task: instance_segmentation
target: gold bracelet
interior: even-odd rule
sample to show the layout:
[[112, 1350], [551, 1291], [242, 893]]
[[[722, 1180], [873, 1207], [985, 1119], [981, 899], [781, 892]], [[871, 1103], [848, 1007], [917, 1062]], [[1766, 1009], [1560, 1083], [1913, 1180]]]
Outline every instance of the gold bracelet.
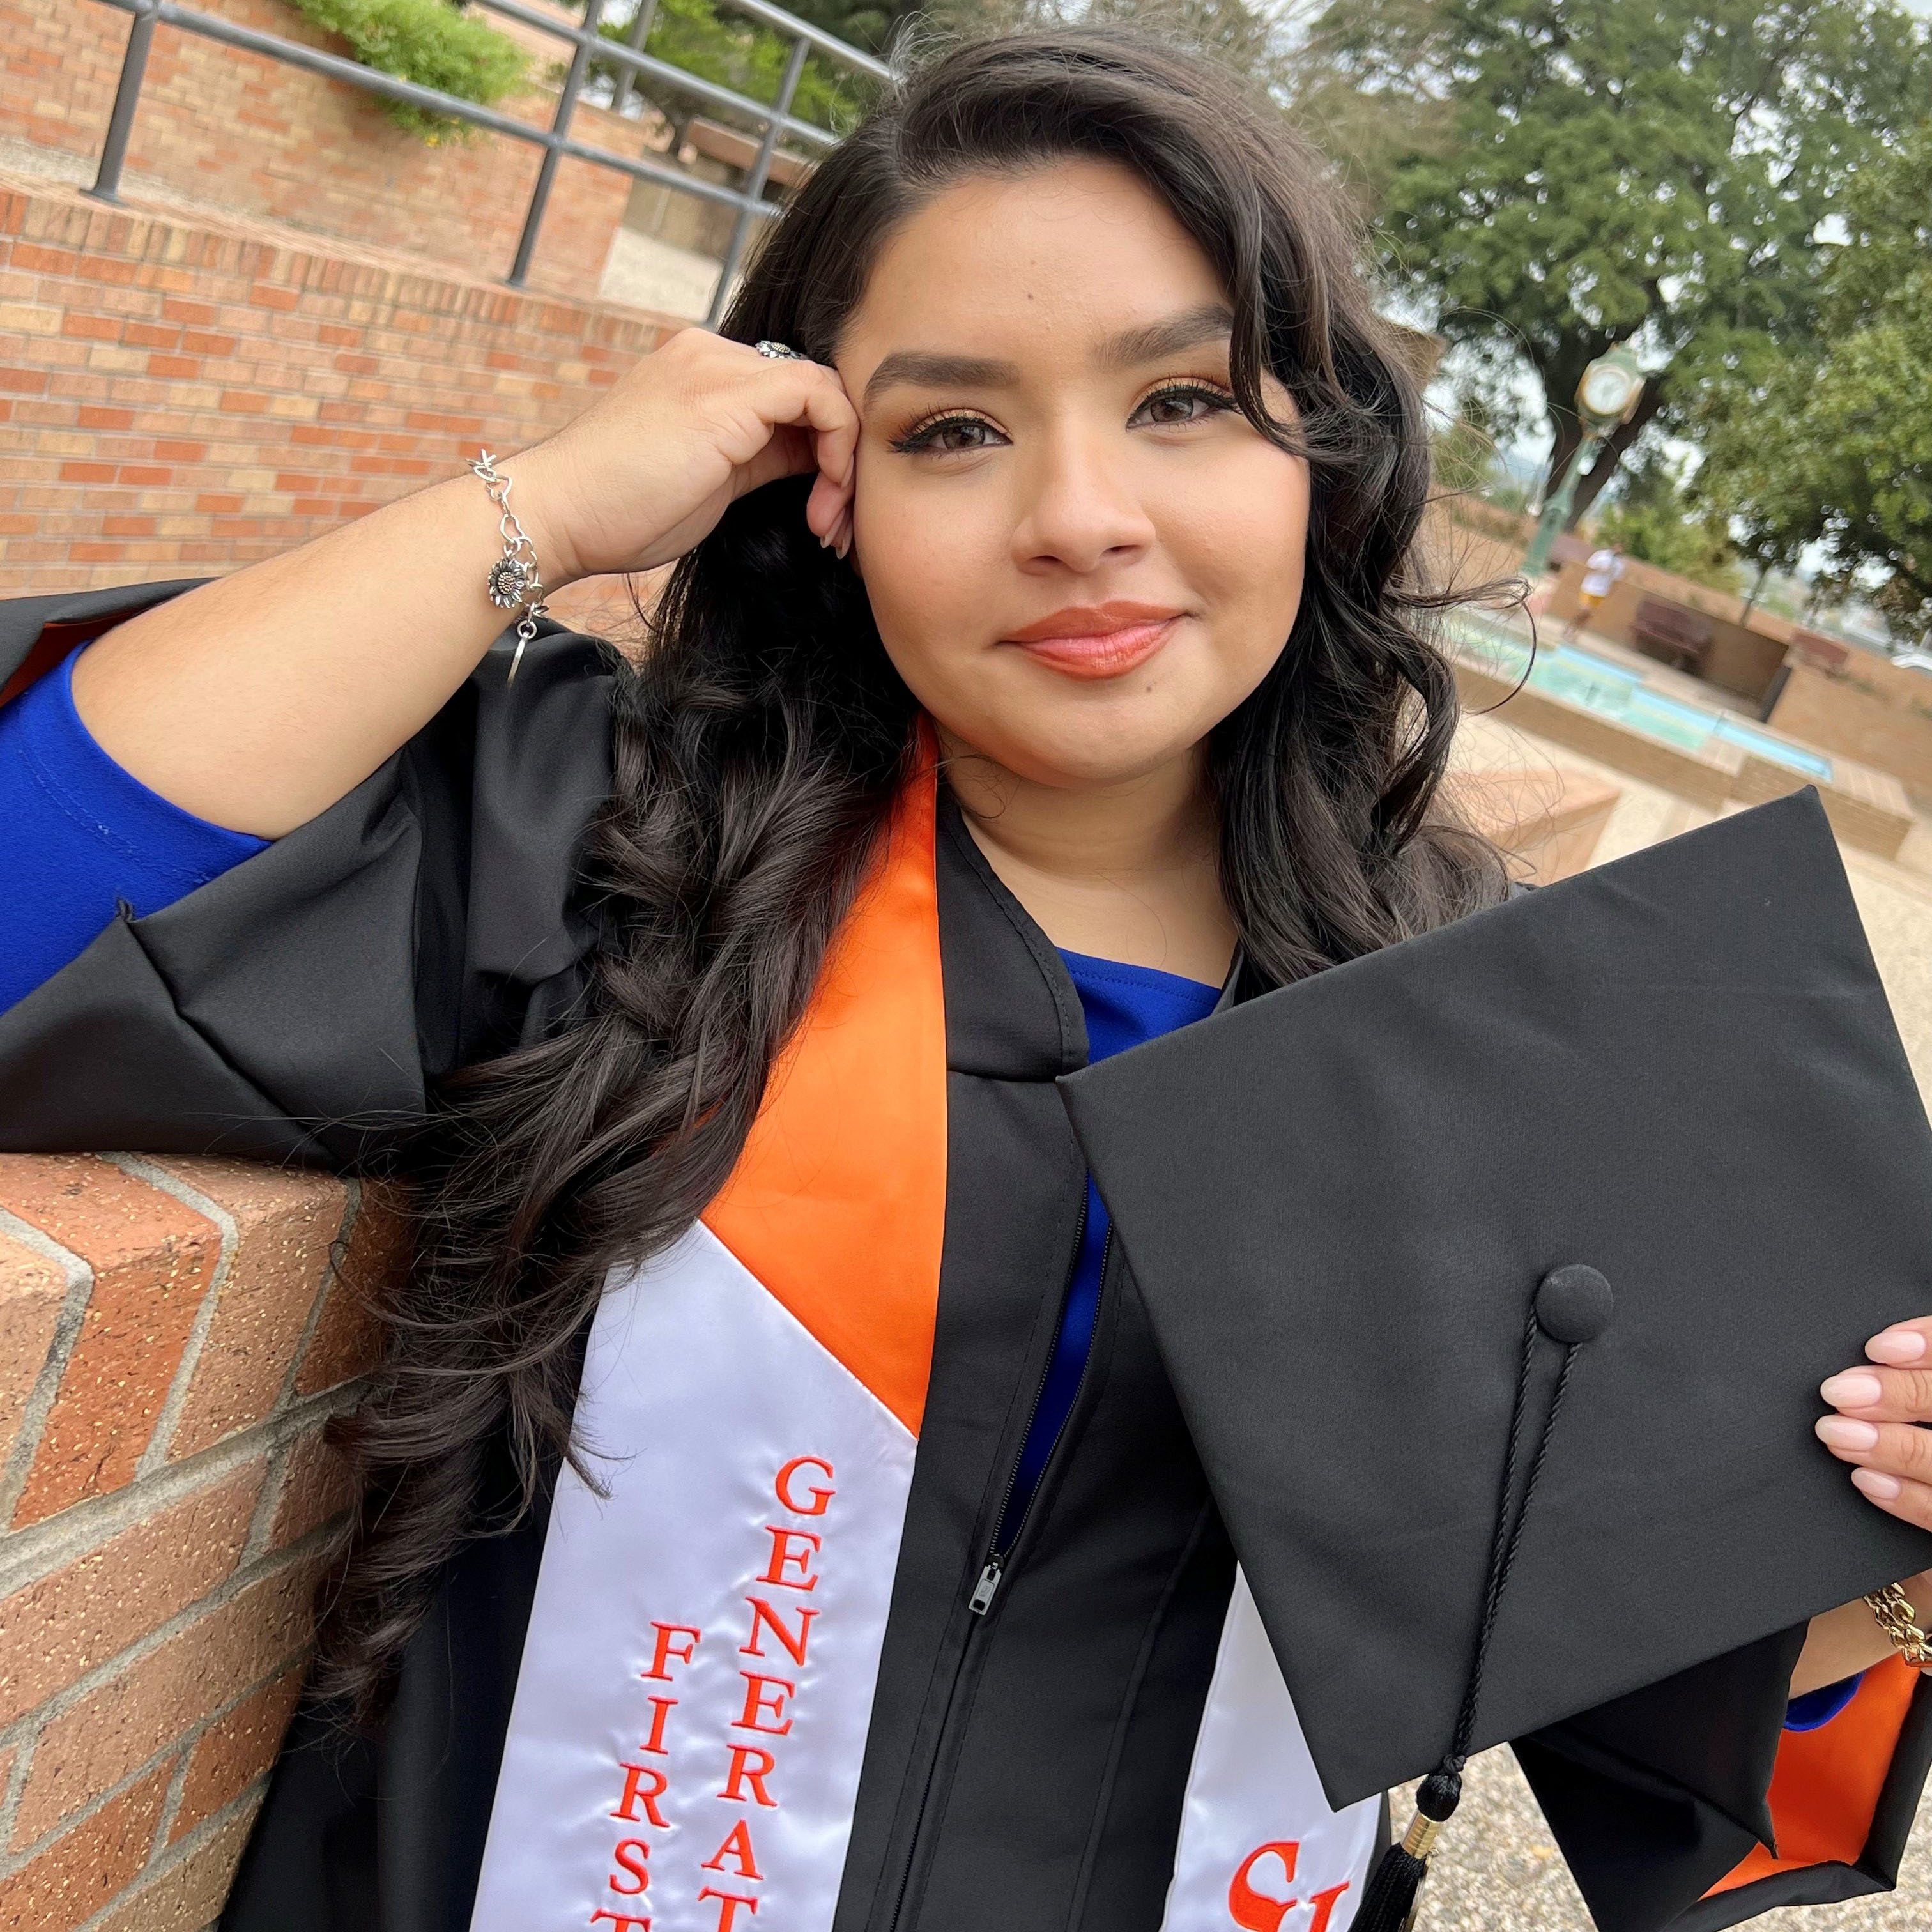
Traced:
[[1900, 1583], [1894, 1582], [1864, 1599], [1901, 1657], [1914, 1668], [1923, 1669], [1932, 1665], [1932, 1640], [1918, 1621], [1918, 1614]]

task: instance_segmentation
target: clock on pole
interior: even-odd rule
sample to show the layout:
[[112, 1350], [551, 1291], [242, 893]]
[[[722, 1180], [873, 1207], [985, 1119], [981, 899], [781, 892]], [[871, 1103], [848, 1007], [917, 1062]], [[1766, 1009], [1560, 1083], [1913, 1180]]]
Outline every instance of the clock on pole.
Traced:
[[1551, 548], [1568, 516], [1581, 476], [1598, 443], [1631, 418], [1641, 397], [1646, 380], [1629, 346], [1620, 343], [1587, 365], [1579, 382], [1575, 400], [1583, 432], [1576, 451], [1550, 490], [1522, 568], [1533, 583], [1546, 566]]

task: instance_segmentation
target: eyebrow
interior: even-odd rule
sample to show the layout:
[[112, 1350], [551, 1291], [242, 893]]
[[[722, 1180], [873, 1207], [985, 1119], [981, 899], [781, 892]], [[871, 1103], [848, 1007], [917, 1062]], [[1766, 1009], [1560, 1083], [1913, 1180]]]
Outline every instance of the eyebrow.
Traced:
[[[1224, 304], [1210, 303], [1114, 334], [1100, 344], [1094, 358], [1096, 366], [1108, 372], [1127, 370], [1231, 335], [1234, 317]], [[898, 384], [938, 388], [1012, 386], [1021, 378], [1018, 364], [1006, 360], [917, 350], [896, 350], [882, 358], [866, 384], [862, 400], [868, 406], [884, 391]]]

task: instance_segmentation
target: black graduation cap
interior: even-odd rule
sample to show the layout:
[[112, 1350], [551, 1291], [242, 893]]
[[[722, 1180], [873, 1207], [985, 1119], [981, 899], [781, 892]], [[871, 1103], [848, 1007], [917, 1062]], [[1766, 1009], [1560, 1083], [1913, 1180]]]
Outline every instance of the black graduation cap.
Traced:
[[[1425, 1815], [1454, 1810], [1461, 1760], [1780, 1631], [1927, 1566], [1932, 1539], [1874, 1509], [1813, 1435], [1820, 1384], [1888, 1323], [1932, 1311], [1932, 1138], [1816, 792], [1808, 790], [1736, 815], [1268, 994], [1063, 1080], [1062, 1092], [1150, 1318], [1331, 1802], [1337, 1808], [1436, 1767], [1419, 1799]], [[1401, 1900], [1364, 1923], [1399, 1924], [1421, 1866], [1409, 1859]]]

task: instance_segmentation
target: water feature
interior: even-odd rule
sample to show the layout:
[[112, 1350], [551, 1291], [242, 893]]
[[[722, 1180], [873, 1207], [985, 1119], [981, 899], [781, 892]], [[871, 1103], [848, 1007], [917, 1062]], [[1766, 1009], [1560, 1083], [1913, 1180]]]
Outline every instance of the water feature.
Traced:
[[1821, 782], [1829, 782], [1833, 770], [1829, 759], [1724, 712], [1684, 702], [1649, 686], [1643, 673], [1570, 644], [1542, 644], [1532, 657], [1526, 639], [1481, 614], [1465, 610], [1453, 613], [1446, 622], [1454, 645], [1478, 667], [1515, 682], [1522, 680], [1526, 667], [1529, 686], [1684, 751], [1702, 753], [1716, 743], [1731, 744]]

